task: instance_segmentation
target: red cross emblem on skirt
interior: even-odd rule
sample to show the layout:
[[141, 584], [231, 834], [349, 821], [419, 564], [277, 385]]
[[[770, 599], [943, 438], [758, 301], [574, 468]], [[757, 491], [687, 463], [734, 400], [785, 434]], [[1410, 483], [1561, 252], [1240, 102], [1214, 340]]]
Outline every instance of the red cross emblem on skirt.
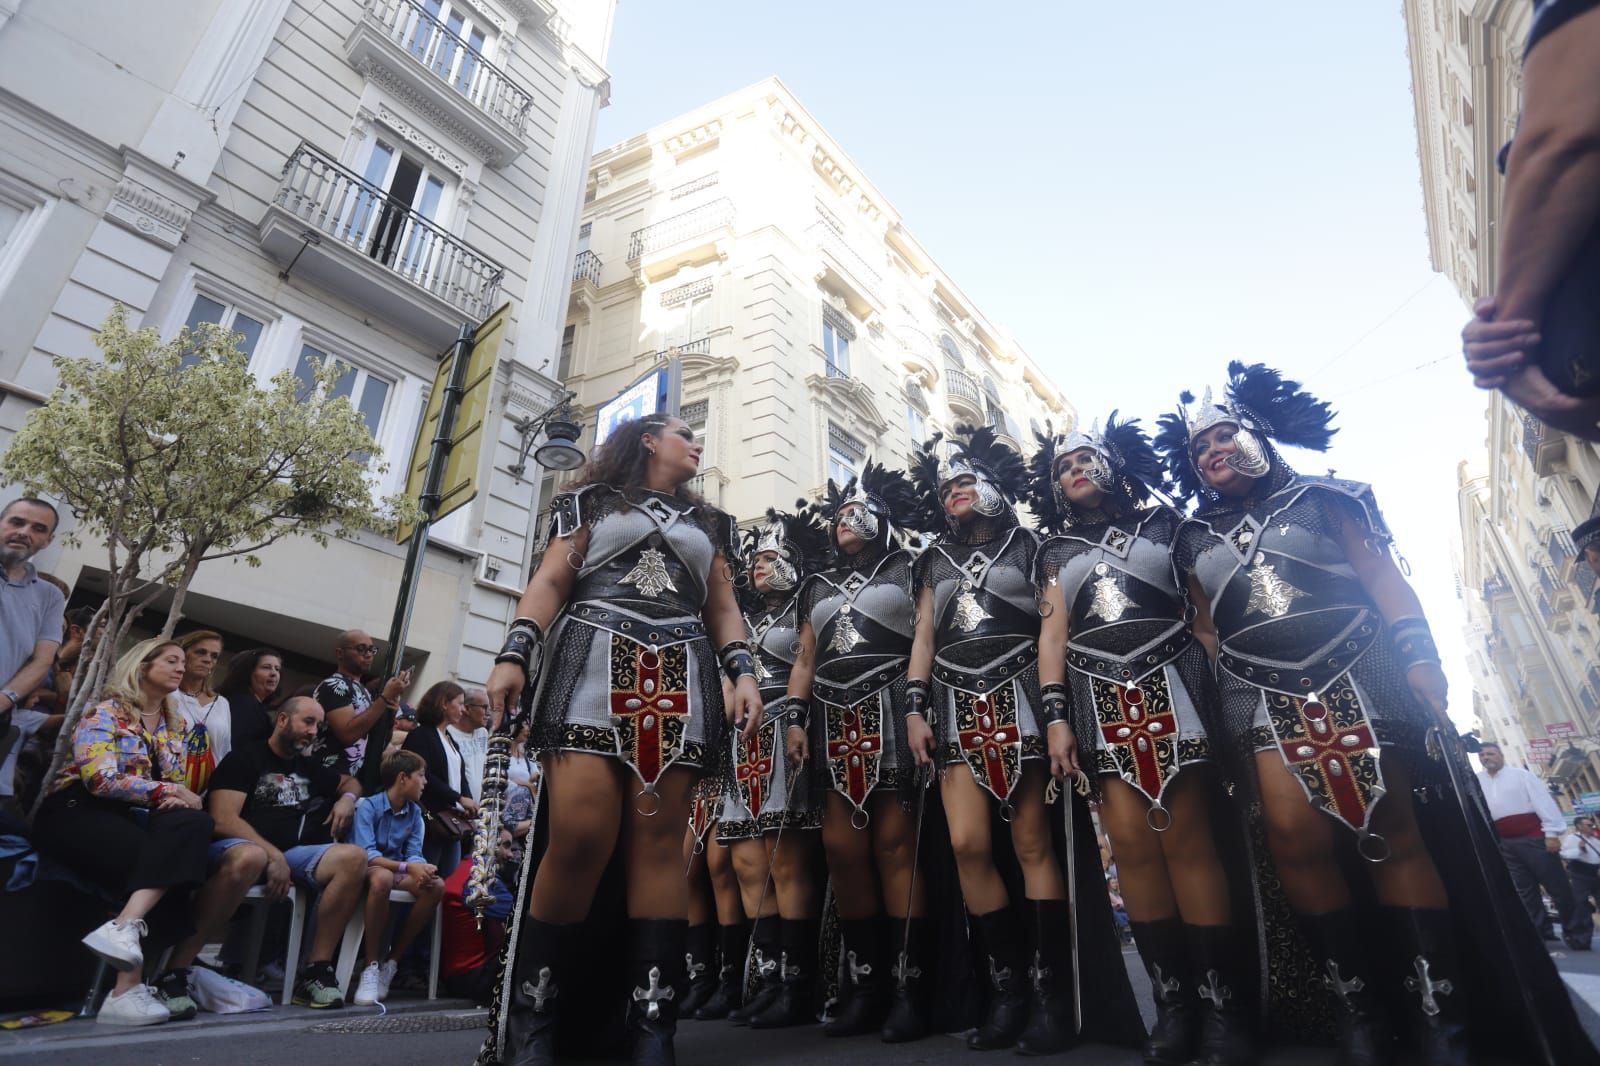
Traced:
[[[1382, 794], [1382, 780], [1373, 750], [1377, 745], [1372, 726], [1349, 686], [1340, 686], [1320, 698], [1301, 699], [1287, 696], [1269, 697], [1270, 715], [1286, 765], [1306, 789], [1313, 803], [1357, 830], [1365, 829], [1371, 807]], [[1336, 717], [1333, 706], [1344, 706], [1346, 713]], [[1347, 719], [1342, 726], [1337, 717]]]
[[740, 736], [737, 741], [742, 758], [735, 766], [735, 777], [743, 799], [752, 819], [760, 816], [766, 793], [766, 786], [774, 768], [773, 749], [774, 731], [765, 727], [758, 729], [752, 744], [747, 744]]
[[614, 636], [612, 648], [612, 690], [610, 700], [612, 723], [617, 732], [620, 753], [634, 768], [645, 785], [650, 787], [679, 754], [689, 707], [687, 688], [687, 652], [682, 644], [657, 650]]
[[1103, 714], [1100, 727], [1103, 739], [1112, 750], [1125, 752], [1129, 758], [1116, 760], [1124, 769], [1125, 780], [1131, 761], [1132, 783], [1153, 802], [1158, 802], [1172, 772], [1176, 754], [1175, 746], [1178, 730], [1176, 714], [1169, 705], [1156, 712], [1147, 705], [1145, 691], [1139, 685], [1129, 688], [1107, 682], [1099, 682], [1095, 686], [1103, 703], [1109, 704], [1107, 689], [1114, 693], [1115, 707], [1104, 707], [1116, 716], [1109, 722]]
[[826, 705], [828, 730], [827, 754], [834, 787], [860, 810], [877, 781], [877, 770], [883, 749], [879, 697], [875, 696], [848, 708]]
[[[977, 779], [1004, 804], [1007, 800], [1020, 767], [1021, 731], [1016, 721], [1014, 695], [1009, 686], [990, 695], [978, 695], [957, 691], [957, 737], [961, 752]], [[999, 699], [1003, 695], [1011, 695], [1009, 700]]]

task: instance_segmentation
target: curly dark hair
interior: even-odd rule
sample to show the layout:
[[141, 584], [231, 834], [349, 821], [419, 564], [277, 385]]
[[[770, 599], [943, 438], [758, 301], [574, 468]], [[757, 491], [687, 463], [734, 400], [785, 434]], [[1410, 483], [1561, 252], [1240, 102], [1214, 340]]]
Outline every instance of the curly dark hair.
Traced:
[[[283, 656], [278, 650], [268, 647], [258, 647], [239, 652], [233, 656], [221, 681], [216, 687], [216, 691], [226, 697], [241, 692], [250, 692], [252, 685], [252, 675], [262, 659], [269, 657], [277, 658], [282, 664]], [[279, 691], [275, 691], [262, 701], [263, 705], [269, 705], [279, 696]]]
[[[675, 416], [662, 411], [618, 424], [580, 472], [578, 479], [563, 491], [574, 491], [592, 484], [606, 485], [619, 491], [625, 500], [631, 503], [637, 495], [646, 489], [646, 472], [650, 456], [642, 441], [644, 434], [659, 435]], [[710, 533], [713, 507], [684, 483], [677, 486], [673, 495], [693, 508]]]

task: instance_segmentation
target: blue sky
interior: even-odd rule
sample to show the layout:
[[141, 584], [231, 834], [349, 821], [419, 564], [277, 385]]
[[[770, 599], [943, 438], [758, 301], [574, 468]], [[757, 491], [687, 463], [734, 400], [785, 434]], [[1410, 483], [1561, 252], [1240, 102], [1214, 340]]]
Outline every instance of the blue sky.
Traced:
[[1468, 312], [1451, 284], [1429, 268], [1404, 26], [1399, 4], [1089, 3], [811, 3], [621, 0], [608, 65], [613, 75], [612, 103], [601, 115], [596, 147], [612, 144], [771, 74], [779, 75], [898, 210], [921, 242], [990, 318], [1007, 326], [1090, 421], [1116, 407], [1152, 421], [1184, 389], [1221, 383], [1230, 357], [1274, 364], [1336, 404], [1341, 430], [1328, 457], [1290, 455], [1300, 469], [1373, 481], [1448, 661], [1458, 721], [1471, 719], [1452, 560], [1458, 540], [1456, 462], [1484, 463], [1484, 401], [1460, 369], [1458, 331]]

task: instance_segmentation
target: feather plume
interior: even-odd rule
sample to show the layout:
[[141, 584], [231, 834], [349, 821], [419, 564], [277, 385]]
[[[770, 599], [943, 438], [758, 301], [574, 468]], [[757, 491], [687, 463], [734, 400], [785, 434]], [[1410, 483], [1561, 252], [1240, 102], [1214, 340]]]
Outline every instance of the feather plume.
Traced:
[[1299, 382], [1284, 378], [1281, 373], [1260, 363], [1247, 365], [1235, 359], [1228, 365], [1229, 379], [1227, 394], [1233, 404], [1259, 419], [1262, 434], [1280, 443], [1320, 451], [1326, 451], [1336, 430], [1331, 427], [1333, 412], [1329, 404], [1303, 389]]

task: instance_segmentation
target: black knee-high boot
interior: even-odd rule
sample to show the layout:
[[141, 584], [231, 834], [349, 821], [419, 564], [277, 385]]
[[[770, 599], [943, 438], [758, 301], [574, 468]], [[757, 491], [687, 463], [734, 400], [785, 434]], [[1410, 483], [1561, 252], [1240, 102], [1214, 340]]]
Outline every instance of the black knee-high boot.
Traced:
[[931, 929], [927, 918], [892, 919], [888, 926], [891, 939], [887, 950], [896, 960], [890, 975], [892, 979], [889, 1010], [880, 1033], [881, 1039], [887, 1043], [909, 1042], [926, 1036], [930, 1031], [925, 1000], [930, 958]]
[[888, 1004], [885, 988], [889, 976], [882, 943], [885, 922], [880, 918], [840, 920], [845, 971], [841, 984], [841, 997], [844, 1001], [837, 1015], [824, 1026], [824, 1035], [832, 1037], [846, 1037], [877, 1031], [881, 1028]]
[[674, 1041], [680, 996], [684, 990], [684, 963], [688, 921], [679, 919], [630, 919], [631, 961], [632, 988], [627, 1016], [627, 1027], [632, 1046], [631, 1063], [635, 1066], [675, 1066]]
[[751, 936], [752, 951], [751, 964], [756, 986], [750, 993], [742, 1006], [730, 1012], [727, 1019], [735, 1025], [748, 1025], [754, 1016], [767, 1008], [777, 996], [781, 986], [779, 971], [781, 948], [779, 942], [779, 918], [774, 915], [755, 919]]
[[981, 1025], [967, 1037], [968, 1047], [977, 1051], [1012, 1047], [1026, 1024], [1028, 1010], [1027, 979], [1024, 969], [1020, 925], [1015, 910], [1009, 905], [991, 913], [974, 916], [986, 950], [988, 968], [989, 998], [985, 1017]]
[[745, 962], [749, 947], [751, 929], [749, 923], [719, 926], [720, 958], [714, 990], [692, 1016], [697, 1020], [717, 1020], [725, 1018], [742, 1003]]
[[692, 1018], [698, 1010], [708, 1002], [718, 987], [718, 974], [715, 951], [717, 926], [709, 923], [698, 925], [691, 925], [688, 930], [685, 963], [688, 982], [688, 991], [679, 1009], [680, 1017]]
[[776, 997], [761, 1011], [752, 1015], [750, 1025], [752, 1029], [786, 1028], [815, 1021], [815, 986], [817, 971], [819, 921], [781, 919], [779, 923], [780, 946], [779, 987]]
[[1401, 908], [1383, 908], [1396, 932], [1396, 944], [1404, 951], [1402, 968], [1405, 974], [1398, 1001], [1404, 1002], [1417, 1039], [1421, 1062], [1426, 1066], [1467, 1066], [1468, 1045], [1465, 1021], [1467, 992], [1454, 943], [1452, 918], [1449, 910]]
[[1342, 1066], [1386, 1066], [1393, 1058], [1393, 1039], [1383, 1020], [1378, 999], [1378, 982], [1365, 947], [1374, 931], [1359, 924], [1353, 911], [1344, 909], [1317, 916], [1300, 915], [1299, 919], [1312, 945], [1324, 982], [1337, 1001]]
[[561, 1005], [560, 982], [566, 962], [566, 949], [573, 927], [543, 922], [524, 915], [520, 923], [514, 976], [506, 1012], [506, 1066], [548, 1066], [556, 1062], [554, 1043], [556, 1026]]
[[1017, 1039], [1017, 1051], [1024, 1055], [1043, 1055], [1060, 1053], [1076, 1042], [1071, 1010], [1072, 978], [1070, 952], [1072, 918], [1067, 900], [1028, 900], [1032, 919], [1034, 952], [1029, 974], [1031, 989], [1027, 1024]]
[[1203, 1066], [1249, 1066], [1257, 1060], [1245, 1001], [1248, 994], [1240, 974], [1238, 947], [1232, 926], [1205, 926], [1187, 925], [1186, 931], [1200, 1005], [1198, 1057]]
[[1144, 1061], [1151, 1066], [1168, 1066], [1189, 1062], [1194, 1058], [1199, 1029], [1200, 1016], [1197, 988], [1181, 921], [1177, 917], [1148, 922], [1130, 922], [1130, 928], [1151, 982], [1157, 1016], [1143, 1047]]

